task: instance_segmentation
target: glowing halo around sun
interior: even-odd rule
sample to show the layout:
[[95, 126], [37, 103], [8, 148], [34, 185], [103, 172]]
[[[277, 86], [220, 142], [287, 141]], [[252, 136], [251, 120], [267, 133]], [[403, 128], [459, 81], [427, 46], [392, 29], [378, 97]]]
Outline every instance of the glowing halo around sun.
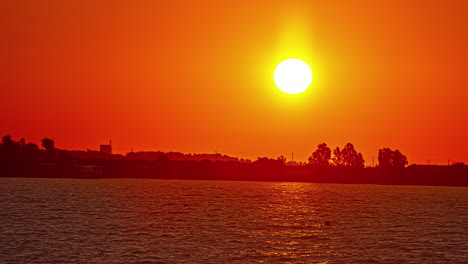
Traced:
[[279, 63], [274, 72], [274, 80], [278, 88], [282, 91], [288, 94], [296, 94], [304, 92], [310, 85], [312, 81], [312, 71], [307, 63], [299, 59], [293, 58], [282, 61]]

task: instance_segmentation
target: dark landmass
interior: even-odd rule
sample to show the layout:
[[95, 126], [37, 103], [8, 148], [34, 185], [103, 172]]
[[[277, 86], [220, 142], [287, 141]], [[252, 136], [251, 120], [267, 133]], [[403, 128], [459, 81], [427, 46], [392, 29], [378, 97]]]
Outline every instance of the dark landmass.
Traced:
[[[0, 177], [57, 178], [137, 178], [160, 179], [213, 180], [256, 181], [276, 181], [301, 182], [370, 184], [415, 185], [450, 186], [468, 186], [468, 166], [462, 163], [444, 166], [434, 165], [411, 165], [406, 167], [406, 158], [401, 153], [387, 149], [379, 150], [379, 165], [375, 167], [364, 167], [364, 161], [361, 154], [354, 151], [352, 144], [347, 144], [343, 150], [334, 151], [335, 157], [330, 159], [330, 151], [325, 144], [320, 144], [307, 164], [287, 162], [283, 156], [276, 159], [260, 158], [254, 162], [218, 154], [185, 154], [174, 152], [141, 152], [137, 153], [131, 152], [124, 156], [96, 151], [76, 151], [60, 150], [55, 148], [52, 139], [43, 139], [42, 143], [43, 149], [32, 143], [26, 143], [23, 139], [18, 142], [11, 140], [10, 136], [4, 136], [0, 147]], [[333, 159], [333, 163], [328, 162]]]

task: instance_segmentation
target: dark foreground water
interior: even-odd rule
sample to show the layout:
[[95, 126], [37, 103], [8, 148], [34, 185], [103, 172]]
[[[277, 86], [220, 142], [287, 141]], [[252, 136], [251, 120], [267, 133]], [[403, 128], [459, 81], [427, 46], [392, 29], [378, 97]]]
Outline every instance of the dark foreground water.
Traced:
[[[0, 263], [256, 263], [468, 263], [468, 188], [356, 185], [297, 183], [239, 182], [157, 180], [128, 180], [22, 179], [0, 178]], [[330, 220], [331, 226], [323, 225]]]

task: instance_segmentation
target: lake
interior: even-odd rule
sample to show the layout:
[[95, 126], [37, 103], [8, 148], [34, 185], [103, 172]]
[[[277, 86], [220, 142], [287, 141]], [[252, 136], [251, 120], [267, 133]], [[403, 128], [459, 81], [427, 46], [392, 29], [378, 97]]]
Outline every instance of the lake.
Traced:
[[380, 263], [468, 263], [468, 188], [452, 187], [393, 186], [260, 182], [156, 180], [134, 179], [103, 179], [97, 180], [63, 179], [0, 178], [0, 263]]

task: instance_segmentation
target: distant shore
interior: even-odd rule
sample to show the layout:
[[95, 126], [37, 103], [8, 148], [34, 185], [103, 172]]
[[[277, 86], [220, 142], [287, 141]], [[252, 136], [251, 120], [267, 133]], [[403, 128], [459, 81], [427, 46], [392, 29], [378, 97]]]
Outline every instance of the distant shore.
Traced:
[[196, 180], [262, 181], [289, 182], [332, 183], [400, 185], [451, 186], [468, 187], [468, 166], [464, 165], [443, 166], [433, 165], [412, 165], [402, 169], [387, 169], [370, 167], [364, 168], [354, 168], [330, 166], [325, 167], [311, 166], [287, 166], [277, 162], [249, 163], [214, 161], [174, 161], [110, 160], [77, 160], [76, 164], [65, 167], [54, 164], [41, 164], [7, 171], [0, 169], [0, 177], [52, 178], [78, 178], [87, 179], [120, 178], [165, 179]]
[[24, 138], [16, 141], [8, 135], [2, 137], [0, 145], [0, 177], [69, 178], [97, 179], [102, 178], [136, 178], [161, 179], [253, 181], [300, 182], [402, 185], [455, 186], [468, 186], [468, 166], [461, 162], [446, 166], [434, 165], [414, 165], [406, 166], [408, 162], [406, 157], [401, 152], [387, 148], [380, 149], [378, 153], [379, 166], [366, 167], [361, 153], [357, 152], [351, 143], [347, 143], [344, 148], [335, 148], [331, 159], [331, 149], [324, 143], [319, 144], [316, 151], [312, 153], [308, 163], [292, 161], [287, 162], [285, 157], [281, 156], [275, 159], [260, 157], [254, 161], [218, 154], [187, 154], [176, 152], [162, 152], [158, 151], [140, 152], [131, 152], [124, 155], [112, 154], [111, 142], [107, 145], [100, 145], [100, 151], [64, 150], [55, 148], [53, 139], [45, 138], [41, 140], [42, 148], [33, 143], [27, 143]]

